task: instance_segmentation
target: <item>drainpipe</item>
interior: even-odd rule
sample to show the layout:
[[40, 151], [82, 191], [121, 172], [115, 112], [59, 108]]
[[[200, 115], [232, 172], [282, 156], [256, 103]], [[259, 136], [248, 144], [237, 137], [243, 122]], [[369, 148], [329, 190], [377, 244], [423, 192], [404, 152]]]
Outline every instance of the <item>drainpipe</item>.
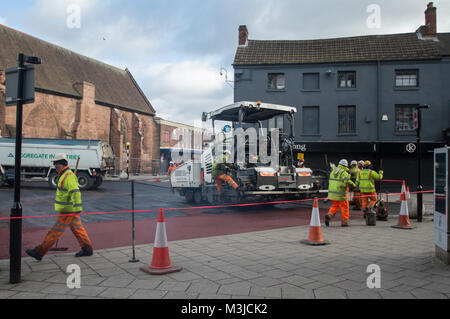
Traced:
[[115, 108], [110, 108], [110, 125], [109, 140], [109, 144], [112, 148], [112, 128], [113, 126], [112, 117], [114, 109]]
[[[381, 82], [380, 71], [380, 62], [378, 59], [377, 64], [377, 101], [376, 128], [377, 132], [376, 151], [376, 160], [378, 169], [382, 169], [381, 164], [382, 164], [382, 160], [380, 160], [380, 120], [381, 116], [380, 112], [381, 106], [381, 85], [380, 80]], [[378, 192], [381, 197], [381, 183], [382, 182], [378, 183]]]
[[377, 96], [376, 117], [376, 133], [377, 131], [376, 138], [376, 161], [379, 168], [380, 164], [379, 152], [380, 146], [380, 119], [381, 99], [381, 85], [380, 80], [381, 82], [380, 72], [381, 74], [380, 66], [380, 62], [381, 61], [377, 60]]

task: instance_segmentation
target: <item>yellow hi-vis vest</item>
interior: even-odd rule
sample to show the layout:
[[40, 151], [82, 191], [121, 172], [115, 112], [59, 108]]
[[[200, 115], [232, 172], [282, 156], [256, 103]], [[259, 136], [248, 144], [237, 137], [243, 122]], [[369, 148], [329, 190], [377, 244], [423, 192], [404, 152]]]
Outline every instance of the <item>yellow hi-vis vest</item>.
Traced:
[[339, 165], [338, 167], [334, 167], [330, 175], [329, 179], [328, 198], [334, 201], [348, 201], [347, 194], [347, 190], [346, 188], [347, 184], [354, 186], [354, 184], [351, 180], [351, 176], [347, 171], [349, 170], [343, 166]]
[[66, 169], [60, 176], [57, 187], [55, 202], [55, 211], [62, 213], [80, 213], [82, 210], [81, 192], [80, 192], [77, 179], [75, 175], [70, 169]]
[[371, 193], [376, 192], [375, 185], [375, 180], [379, 180], [383, 179], [383, 173], [381, 170], [379, 174], [372, 170], [368, 169], [362, 169], [358, 175], [357, 182], [356, 182], [359, 188], [361, 193]]

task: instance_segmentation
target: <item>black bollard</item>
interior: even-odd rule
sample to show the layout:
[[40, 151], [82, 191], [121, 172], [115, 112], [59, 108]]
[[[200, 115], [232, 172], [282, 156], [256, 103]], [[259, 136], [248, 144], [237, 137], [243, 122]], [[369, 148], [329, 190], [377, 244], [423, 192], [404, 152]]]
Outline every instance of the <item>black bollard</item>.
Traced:
[[134, 180], [131, 180], [131, 194], [132, 212], [132, 254], [132, 259], [129, 260], [129, 262], [135, 263], [140, 261], [135, 258], [135, 230], [134, 211]]

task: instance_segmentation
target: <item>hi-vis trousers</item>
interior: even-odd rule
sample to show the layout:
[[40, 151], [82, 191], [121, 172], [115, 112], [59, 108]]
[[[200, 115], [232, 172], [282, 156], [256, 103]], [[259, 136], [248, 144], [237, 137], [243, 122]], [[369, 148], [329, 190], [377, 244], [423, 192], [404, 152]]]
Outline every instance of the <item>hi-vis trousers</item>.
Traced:
[[362, 210], [371, 209], [373, 208], [377, 200], [377, 193], [375, 192], [365, 193], [361, 192], [362, 208]]
[[62, 235], [67, 227], [69, 226], [79, 243], [81, 247], [88, 251], [92, 251], [92, 245], [88, 235], [83, 225], [82, 226], [81, 218], [77, 215], [73, 216], [59, 216], [56, 222], [47, 234], [42, 244], [36, 247], [35, 250], [42, 256], [44, 256]]
[[329, 210], [328, 214], [330, 218], [334, 217], [339, 210], [341, 210], [341, 214], [342, 218], [341, 220], [343, 224], [347, 224], [349, 219], [349, 202], [347, 201], [336, 201], [332, 200], [332, 205]]
[[224, 181], [226, 182], [232, 187], [237, 190], [238, 186], [234, 180], [229, 176], [225, 174], [223, 174], [215, 178], [214, 179], [217, 185], [219, 196], [222, 194], [222, 182], [220, 181]]

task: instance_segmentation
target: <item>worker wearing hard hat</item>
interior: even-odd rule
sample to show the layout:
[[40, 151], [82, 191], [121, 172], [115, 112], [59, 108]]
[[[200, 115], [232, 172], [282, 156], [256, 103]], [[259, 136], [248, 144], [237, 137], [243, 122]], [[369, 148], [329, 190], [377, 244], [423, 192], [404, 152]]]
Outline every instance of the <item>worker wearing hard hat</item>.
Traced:
[[364, 167], [358, 175], [356, 184], [357, 184], [360, 190], [362, 201], [362, 208], [365, 214], [368, 210], [373, 208], [375, 204], [377, 199], [377, 195], [375, 187], [375, 180], [383, 180], [383, 172], [381, 169], [378, 174], [376, 171], [372, 170], [372, 163], [368, 160], [364, 162]]
[[[353, 203], [355, 206], [355, 210], [361, 210], [361, 202], [359, 189], [356, 185], [354, 188], [353, 186], [351, 190], [353, 193]], [[358, 167], [358, 163], [355, 159], [351, 162], [351, 166], [349, 172], [350, 173], [352, 182], [355, 183], [360, 170]]]
[[328, 199], [332, 200], [332, 205], [329, 210], [328, 214], [325, 217], [325, 222], [326, 226], [329, 226], [329, 223], [332, 217], [334, 217], [340, 208], [342, 217], [341, 222], [342, 227], [348, 226], [349, 216], [349, 203], [347, 193], [347, 185], [355, 186], [348, 171], [348, 163], [346, 159], [342, 159], [336, 168], [335, 166], [330, 174], [329, 180]]
[[81, 193], [78, 186], [77, 176], [69, 169], [67, 158], [65, 154], [61, 153], [56, 155], [53, 161], [55, 168], [58, 173], [58, 180], [54, 207], [56, 212], [60, 215], [54, 225], [47, 234], [42, 244], [38, 245], [33, 249], [27, 249], [26, 254], [40, 261], [42, 258], [58, 240], [68, 226], [69, 226], [81, 246], [81, 250], [74, 256], [78, 257], [89, 256], [93, 255], [93, 250], [91, 242], [78, 214], [82, 212], [82, 206]]
[[364, 166], [364, 162], [365, 161], [361, 160], [358, 162], [358, 166], [359, 170], [362, 170]]
[[218, 189], [219, 199], [222, 195], [222, 181], [225, 181], [226, 183], [237, 191], [239, 186], [227, 173], [227, 172], [232, 165], [229, 164], [231, 156], [229, 152], [225, 152], [222, 156], [218, 156], [215, 161], [212, 167], [212, 177], [215, 181]]
[[172, 193], [174, 192], [171, 181], [171, 175], [172, 171], [176, 169], [177, 167], [173, 161], [170, 161], [169, 167], [167, 173], [167, 174], [169, 178], [169, 182]]

